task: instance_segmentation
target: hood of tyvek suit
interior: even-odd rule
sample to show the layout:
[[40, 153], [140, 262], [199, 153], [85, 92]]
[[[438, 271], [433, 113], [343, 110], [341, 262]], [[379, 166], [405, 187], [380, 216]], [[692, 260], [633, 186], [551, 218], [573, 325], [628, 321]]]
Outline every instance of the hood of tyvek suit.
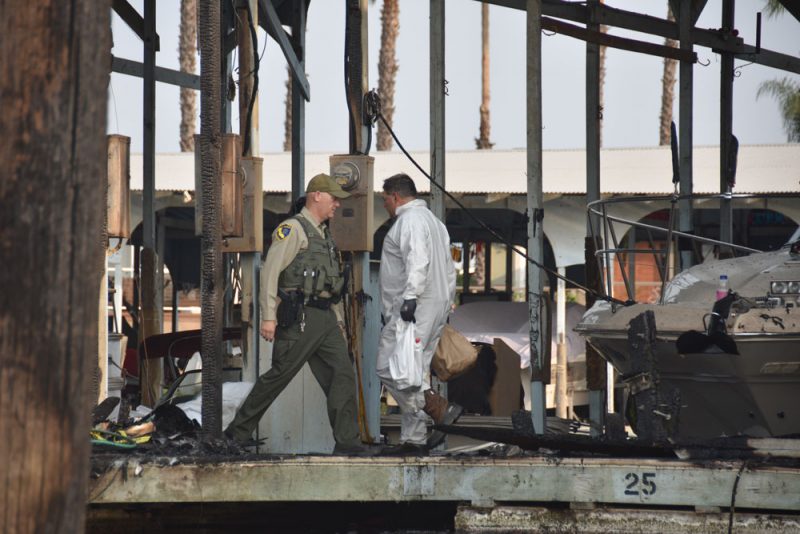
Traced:
[[404, 299], [430, 300], [449, 303], [453, 301], [455, 290], [455, 270], [451, 256], [449, 235], [445, 226], [427, 207], [425, 200], [415, 199], [397, 208], [396, 218], [384, 241], [380, 269], [380, 280], [382, 312], [386, 321], [397, 315]]

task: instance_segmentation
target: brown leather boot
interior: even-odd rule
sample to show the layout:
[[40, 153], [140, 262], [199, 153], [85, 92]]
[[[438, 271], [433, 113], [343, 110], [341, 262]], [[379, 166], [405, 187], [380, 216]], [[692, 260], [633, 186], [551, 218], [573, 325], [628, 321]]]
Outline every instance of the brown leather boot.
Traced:
[[[463, 408], [457, 404], [448, 402], [447, 400], [432, 389], [424, 391], [425, 401], [424, 411], [433, 419], [435, 424], [450, 425], [455, 423], [463, 412]], [[435, 429], [429, 437], [427, 441], [428, 447], [434, 448], [443, 442], [445, 437], [444, 433]]]
[[437, 424], [444, 424], [445, 416], [448, 406], [448, 401], [432, 389], [429, 389], [424, 392], [425, 402], [424, 410], [433, 420]]

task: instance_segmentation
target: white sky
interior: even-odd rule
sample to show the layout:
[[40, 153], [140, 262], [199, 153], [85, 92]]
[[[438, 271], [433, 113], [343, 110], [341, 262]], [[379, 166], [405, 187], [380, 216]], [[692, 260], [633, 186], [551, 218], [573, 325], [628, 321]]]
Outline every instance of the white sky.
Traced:
[[[348, 123], [343, 83], [344, 0], [315, 0], [310, 4], [307, 26], [307, 68], [312, 100], [306, 107], [306, 151], [340, 153], [348, 150]], [[603, 141], [605, 147], [657, 146], [663, 59], [609, 48], [607, 52]], [[471, 149], [478, 134], [480, 95], [480, 4], [472, 0], [447, 0], [446, 5], [446, 78], [449, 82], [449, 95], [446, 99], [446, 145], [448, 150]], [[525, 147], [525, 12], [490, 6], [492, 139], [498, 149]], [[545, 149], [585, 147], [584, 101], [585, 43], [565, 36], [543, 36], [543, 141]], [[413, 150], [428, 150], [429, 139], [428, 1], [400, 0], [400, 32], [397, 45], [399, 68], [396, 85], [394, 128], [405, 146]], [[767, 79], [787, 77], [800, 82], [800, 77], [757, 65], [746, 65], [734, 81], [734, 133], [742, 144], [771, 144], [787, 142], [776, 101], [770, 97], [755, 98], [759, 84]], [[286, 65], [277, 43], [268, 39], [260, 70], [260, 151], [273, 152], [282, 151]], [[695, 47], [700, 60], [709, 66], [694, 65], [694, 145], [718, 145], [720, 57], [705, 48]], [[112, 73], [109, 97], [108, 131], [132, 137], [131, 151], [142, 151], [142, 79]], [[159, 83], [157, 87], [156, 151], [179, 152], [179, 124], [178, 87]], [[156, 65], [178, 69], [179, 0], [157, 1], [157, 30], [162, 42]], [[796, 56], [800, 55], [800, 23], [788, 14], [778, 19], [762, 19], [762, 47]], [[133, 32], [113, 14], [114, 56], [142, 61], [142, 45]], [[755, 13], [763, 8], [763, 0], [737, 1], [736, 26], [746, 43], [755, 44]], [[376, 87], [381, 0], [370, 5], [369, 28], [370, 87]], [[666, 0], [607, 0], [610, 6], [665, 18]], [[706, 28], [720, 27], [721, 0], [710, 0], [696, 26]], [[660, 39], [611, 28], [611, 33], [661, 43]], [[238, 129], [238, 104], [233, 111], [234, 132]], [[265, 33], [259, 28], [259, 47], [264, 45]], [[678, 106], [676, 85], [674, 115], [677, 124]], [[141, 0], [131, 2], [142, 13]]]

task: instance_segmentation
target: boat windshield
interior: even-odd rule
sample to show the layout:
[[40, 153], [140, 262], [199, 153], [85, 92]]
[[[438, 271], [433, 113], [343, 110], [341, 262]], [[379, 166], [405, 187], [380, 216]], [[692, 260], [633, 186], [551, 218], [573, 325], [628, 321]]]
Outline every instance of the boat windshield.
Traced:
[[786, 244], [787, 245], [791, 244], [799, 240], [800, 240], [800, 226], [798, 226], [798, 227], [789, 239]]

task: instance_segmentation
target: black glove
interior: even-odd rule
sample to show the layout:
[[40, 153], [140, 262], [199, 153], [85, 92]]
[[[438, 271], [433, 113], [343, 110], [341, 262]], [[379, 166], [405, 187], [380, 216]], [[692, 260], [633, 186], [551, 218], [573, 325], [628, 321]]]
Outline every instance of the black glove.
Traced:
[[416, 299], [406, 299], [403, 303], [400, 309], [400, 314], [402, 319], [407, 322], [415, 322], [415, 312], [417, 304]]

